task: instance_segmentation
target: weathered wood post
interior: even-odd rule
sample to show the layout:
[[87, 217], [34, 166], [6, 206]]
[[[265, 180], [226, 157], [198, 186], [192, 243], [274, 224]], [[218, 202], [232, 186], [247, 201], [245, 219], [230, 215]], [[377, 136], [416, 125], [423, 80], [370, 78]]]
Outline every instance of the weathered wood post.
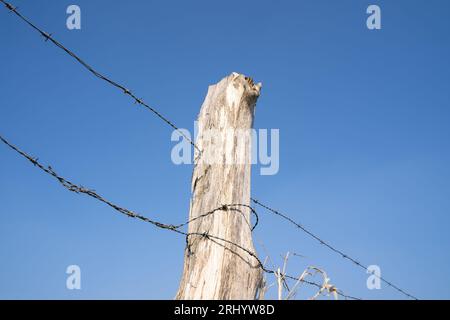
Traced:
[[[236, 73], [233, 73], [218, 83], [209, 87], [198, 118], [198, 133], [196, 144], [203, 153], [196, 159], [192, 179], [192, 195], [190, 207], [189, 220], [197, 217], [225, 204], [241, 204], [250, 205], [251, 151], [251, 129], [253, 124], [255, 105], [260, 92], [261, 84], [254, 84], [252, 79]], [[206, 233], [234, 243], [255, 253], [250, 225], [250, 209], [242, 206], [234, 206], [190, 222], [187, 232], [200, 234], [189, 236], [184, 258], [184, 268], [176, 299], [254, 299], [261, 283], [262, 273], [255, 258], [236, 246], [213, 238], [214, 242], [199, 235]]]

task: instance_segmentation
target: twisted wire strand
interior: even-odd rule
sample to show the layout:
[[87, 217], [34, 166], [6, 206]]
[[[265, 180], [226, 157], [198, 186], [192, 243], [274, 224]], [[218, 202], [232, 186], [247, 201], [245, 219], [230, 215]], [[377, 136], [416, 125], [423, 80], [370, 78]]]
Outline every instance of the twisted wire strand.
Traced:
[[11, 4], [3, 0], [0, 0], [5, 6], [9, 10], [17, 16], [28, 25], [44, 37], [45, 41], [49, 41], [69, 55], [96, 77], [121, 90], [125, 94], [132, 98], [136, 104], [141, 105], [150, 111], [180, 134], [198, 151], [199, 155], [203, 153], [194, 142], [170, 120], [148, 104], [142, 99], [137, 97], [133, 92], [117, 82], [107, 77], [95, 69], [83, 60], [76, 54], [54, 38], [51, 34], [43, 30], [30, 20], [23, 15]]
[[[183, 234], [188, 238], [190, 235], [205, 236], [205, 234], [187, 233], [178, 230], [194, 221], [218, 213], [216, 212], [232, 211], [243, 212], [233, 207], [247, 207], [255, 217], [255, 224], [252, 226], [248, 223], [252, 231], [256, 228], [259, 218], [255, 210], [251, 206], [244, 204], [235, 204], [223, 205], [208, 212], [193, 218], [179, 225], [166, 224], [153, 220], [117, 205], [104, 198], [94, 191], [74, 184], [70, 181], [58, 175], [50, 166], [46, 167], [40, 164], [37, 158], [33, 158], [17, 148], [2, 137], [0, 136], [1, 141], [23, 156], [40, 169], [55, 178], [67, 189], [72, 192], [85, 194], [106, 204], [124, 215], [150, 223], [157, 227]], [[45, 41], [49, 41], [69, 55], [96, 77], [119, 89], [134, 100], [134, 102], [146, 108], [175, 130], [187, 140], [198, 152], [200, 157], [202, 152], [192, 140], [188, 137], [171, 121], [155, 109], [136, 96], [133, 92], [117, 82], [105, 76], [88, 64], [72, 51], [63, 45], [48, 33], [43, 30], [19, 12], [16, 7], [3, 0], [0, 0], [10, 12], [12, 12], [28, 25], [44, 37]], [[340, 255], [357, 266], [366, 270], [368, 269], [358, 261], [324, 241], [306, 228], [292, 219], [276, 210], [265, 205], [253, 198], [250, 198], [254, 203], [279, 216], [286, 220], [307, 234], [332, 251]], [[408, 297], [416, 300], [418, 299], [379, 275], [373, 274], [389, 286]], [[251, 254], [258, 261], [260, 266], [265, 272], [274, 273], [272, 270], [265, 269], [260, 260], [253, 254]], [[252, 252], [241, 247], [241, 249], [249, 254]], [[219, 238], [215, 240], [221, 240], [227, 243], [227, 240]], [[296, 280], [296, 278], [285, 275], [288, 278]], [[207, 235], [209, 240], [215, 236]], [[354, 298], [354, 297], [342, 295], [347, 298]], [[228, 243], [238, 247], [236, 243]]]
[[[157, 221], [122, 207], [104, 198], [95, 191], [73, 183], [60, 175], [50, 166], [45, 166], [39, 162], [39, 159], [31, 156], [14, 145], [0, 135], [0, 141], [30, 162], [36, 167], [42, 171], [55, 178], [63, 187], [72, 192], [79, 194], [85, 194], [107, 205], [120, 213], [132, 218], [135, 218], [153, 225], [161, 229], [168, 230], [185, 236], [186, 240], [191, 236], [196, 236], [211, 241], [240, 258], [252, 268], [259, 268], [264, 272], [270, 274], [275, 274], [274, 270], [266, 268], [255, 252], [235, 242], [204, 232], [186, 232], [180, 229], [191, 222], [217, 213], [231, 210], [235, 207], [242, 207], [249, 208], [252, 213], [256, 217], [256, 221], [254, 225], [249, 228], [253, 231], [258, 224], [259, 219], [256, 210], [247, 204], [229, 204], [222, 205], [206, 213], [193, 218], [181, 224], [176, 225], [164, 223]], [[242, 256], [239, 252], [228, 247], [226, 244], [230, 245], [242, 251], [251, 257], [256, 260], [256, 266]], [[337, 294], [346, 299], [359, 300], [359, 298], [354, 297], [344, 294], [341, 290], [336, 290]], [[305, 283], [319, 288], [323, 287], [319, 284], [306, 280], [301, 281]], [[282, 274], [283, 277], [293, 280], [298, 280], [298, 278], [287, 274]]]
[[[369, 269], [358, 261], [342, 251], [336, 248], [309, 230], [305, 227], [288, 216], [262, 203], [258, 200], [254, 198], [251, 198], [251, 201], [257, 205], [282, 218], [302, 231], [311, 237], [330, 250], [336, 253], [345, 259], [349, 260], [351, 262], [355, 265], [367, 271]], [[418, 298], [414, 296], [387, 280], [383, 277], [376, 274], [377, 273], [371, 273], [376, 277], [392, 288], [406, 296], [414, 300], [418, 300]]]

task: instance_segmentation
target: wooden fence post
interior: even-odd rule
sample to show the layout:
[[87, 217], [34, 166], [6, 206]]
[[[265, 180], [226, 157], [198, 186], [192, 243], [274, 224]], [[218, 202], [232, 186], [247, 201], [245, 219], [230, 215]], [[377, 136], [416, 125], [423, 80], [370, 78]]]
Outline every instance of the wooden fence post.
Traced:
[[[255, 253], [251, 229], [251, 212], [249, 208], [241, 205], [250, 205], [251, 152], [252, 140], [251, 129], [253, 124], [255, 105], [260, 92], [261, 84], [254, 84], [252, 79], [234, 72], [216, 84], [209, 87], [198, 118], [198, 133], [196, 144], [202, 152], [196, 159], [192, 179], [192, 196], [190, 206], [189, 220], [224, 205], [238, 204], [241, 206], [229, 206], [212, 214], [190, 222], [187, 232], [196, 234], [188, 237], [185, 251], [183, 272], [176, 299], [255, 299], [262, 280], [262, 271], [256, 259], [232, 243], [234, 243]], [[200, 235], [206, 234], [227, 240], [226, 242]]]

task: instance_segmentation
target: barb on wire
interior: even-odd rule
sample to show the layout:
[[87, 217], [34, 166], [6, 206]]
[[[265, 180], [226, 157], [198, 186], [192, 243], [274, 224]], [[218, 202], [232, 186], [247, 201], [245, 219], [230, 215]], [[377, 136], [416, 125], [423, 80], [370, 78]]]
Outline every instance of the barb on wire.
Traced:
[[[255, 209], [250, 206], [245, 204], [234, 204], [222, 205], [206, 213], [193, 218], [186, 222], [178, 225], [168, 224], [159, 222], [125, 208], [119, 206], [104, 198], [94, 191], [73, 183], [67, 179], [57, 174], [55, 170], [50, 166], [45, 166], [40, 163], [38, 158], [34, 158], [18, 148], [0, 135], [0, 140], [11, 149], [26, 159], [39, 169], [55, 178], [64, 187], [70, 191], [79, 194], [85, 194], [106, 204], [121, 213], [129, 217], [135, 218], [151, 224], [159, 228], [167, 230], [186, 236], [186, 239], [191, 236], [197, 236], [212, 242], [222, 247], [236, 256], [253, 268], [260, 268], [263, 272], [274, 275], [275, 271], [265, 267], [254, 251], [250, 250], [235, 242], [204, 232], [186, 232], [179, 229], [195, 220], [220, 212], [227, 211], [233, 211], [233, 207], [247, 207], [256, 216], [256, 223], [250, 228], [252, 232], [258, 223], [258, 216]], [[251, 262], [246, 259], [236, 250], [228, 247], [227, 244], [236, 248], [242, 251], [251, 257], [256, 261], [256, 265], [251, 264]], [[360, 300], [359, 298], [353, 297], [345, 294], [341, 291], [338, 291], [337, 294], [347, 299]], [[321, 285], [307, 280], [303, 280], [304, 283], [320, 288], [322, 287]], [[285, 278], [298, 281], [298, 277], [282, 274]]]
[[[255, 229], [259, 222], [259, 217], [256, 211], [251, 206], [244, 204], [225, 204], [206, 213], [197, 216], [192, 218], [189, 220], [181, 224], [175, 226], [177, 229], [187, 225], [197, 220], [202, 219], [206, 217], [214, 214], [219, 211], [225, 212], [230, 211], [235, 211], [241, 213], [241, 214], [252, 232]], [[243, 211], [233, 207], [244, 207], [248, 208], [255, 218], [255, 222], [253, 226], [250, 225], [249, 221], [246, 219]]]
[[[349, 260], [351, 262], [355, 265], [365, 270], [369, 269], [361, 263], [347, 254], [336, 248], [327, 242], [322, 239], [318, 236], [299, 223], [298, 223], [288, 216], [262, 203], [258, 199], [251, 198], [251, 201], [257, 205], [282, 218], [295, 226], [304, 232], [332, 251], [336, 253], [345, 259]], [[404, 295], [414, 300], [418, 300], [418, 298], [410, 294], [397, 286], [383, 277], [373, 273], [372, 274], [378, 278], [386, 284]]]
[[152, 224], [160, 228], [169, 229], [174, 229], [175, 227], [171, 225], [158, 222], [119, 206], [105, 199], [94, 191], [81, 186], [75, 184], [63, 177], [62, 177], [55, 172], [51, 166], [46, 167], [39, 162], [38, 158], [34, 158], [29, 155], [18, 148], [9, 142], [4, 138], [0, 135], [0, 140], [10, 148], [15, 151], [21, 155], [29, 161], [35, 166], [46, 173], [52, 176], [60, 182], [60, 184], [70, 191], [77, 193], [85, 194], [102, 202], [106, 204], [114, 209], [119, 212], [129, 217], [136, 218], [141, 220]]
[[[182, 224], [178, 225], [165, 224], [148, 218], [115, 204], [104, 198], [94, 191], [74, 184], [70, 181], [58, 175], [50, 166], [46, 167], [40, 164], [37, 158], [33, 158], [17, 148], [0, 136], [1, 141], [17, 152], [43, 171], [57, 179], [65, 188], [72, 192], [85, 194], [106, 204], [122, 214], [150, 223], [160, 228], [170, 230], [184, 235], [188, 238], [191, 235], [201, 236], [210, 240], [213, 236], [206, 234], [186, 233], [178, 229], [186, 225], [191, 222], [219, 212], [228, 211], [232, 211], [243, 212], [233, 207], [248, 207], [256, 219], [255, 224], [252, 226], [248, 223], [252, 231], [257, 226], [259, 218], [256, 212], [251, 206], [243, 204], [236, 204], [224, 205], [211, 211], [196, 217]], [[46, 32], [20, 13], [13, 5], [3, 0], [0, 0], [10, 12], [12, 12], [28, 25], [44, 37], [45, 41], [49, 41], [73, 58], [96, 77], [119, 89], [125, 94], [132, 98], [136, 104], [142, 105], [183, 136], [199, 153], [197, 157], [202, 156], [202, 150], [171, 121], [155, 109], [136, 96], [131, 90], [107, 77], [88, 64], [72, 51], [54, 38], [51, 33]], [[274, 271], [266, 269], [253, 252], [240, 246], [240, 249], [246, 252], [258, 260], [259, 265], [265, 272], [274, 273]], [[230, 241], [216, 237], [216, 240], [220, 240], [226, 242]], [[341, 293], [339, 294], [347, 298], [354, 298]], [[286, 278], [296, 279], [297, 278], [286, 275]], [[229, 242], [233, 245], [239, 247], [236, 243]], [[321, 285], [315, 284], [319, 287]]]
[[3, 0], [0, 0], [0, 2], [4, 4], [6, 8], [12, 12], [28, 25], [35, 30], [44, 37], [45, 41], [49, 41], [61, 49], [73, 58], [91, 73], [96, 77], [100, 79], [121, 90], [125, 94], [132, 98], [134, 102], [144, 107], [149, 110], [184, 137], [198, 152], [199, 156], [203, 153], [194, 142], [170, 120], [148, 104], [143, 101], [143, 99], [137, 97], [133, 92], [117, 82], [116, 82], [97, 71], [91, 66], [84, 61], [77, 55], [72, 51], [67, 48], [53, 37], [52, 38], [52, 34], [45, 32], [34, 23], [19, 12], [16, 7], [9, 3]]

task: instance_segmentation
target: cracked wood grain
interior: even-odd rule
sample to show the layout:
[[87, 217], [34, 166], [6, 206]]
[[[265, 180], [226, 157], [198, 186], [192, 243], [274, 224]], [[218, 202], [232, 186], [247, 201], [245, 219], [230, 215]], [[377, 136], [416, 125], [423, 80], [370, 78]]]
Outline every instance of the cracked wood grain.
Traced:
[[[202, 213], [207, 212], [223, 204], [250, 204], [251, 150], [251, 135], [246, 135], [253, 125], [255, 105], [260, 93], [261, 84], [254, 84], [252, 79], [238, 73], [233, 73], [209, 88], [198, 117], [198, 135], [196, 144], [203, 153], [197, 154], [192, 179], [192, 194], [190, 206], [189, 219], [193, 219]], [[262, 280], [262, 271], [255, 259], [244, 252], [240, 252], [244, 260], [231, 252], [240, 250], [228, 242], [221, 246], [201, 237], [188, 237], [184, 258], [184, 267], [176, 299], [255, 299]], [[191, 222], [188, 227], [189, 232], [205, 233], [226, 239], [243, 247], [255, 252], [249, 222], [251, 213], [248, 208], [242, 207], [242, 214], [237, 214], [235, 209], [219, 214], [211, 215]]]

